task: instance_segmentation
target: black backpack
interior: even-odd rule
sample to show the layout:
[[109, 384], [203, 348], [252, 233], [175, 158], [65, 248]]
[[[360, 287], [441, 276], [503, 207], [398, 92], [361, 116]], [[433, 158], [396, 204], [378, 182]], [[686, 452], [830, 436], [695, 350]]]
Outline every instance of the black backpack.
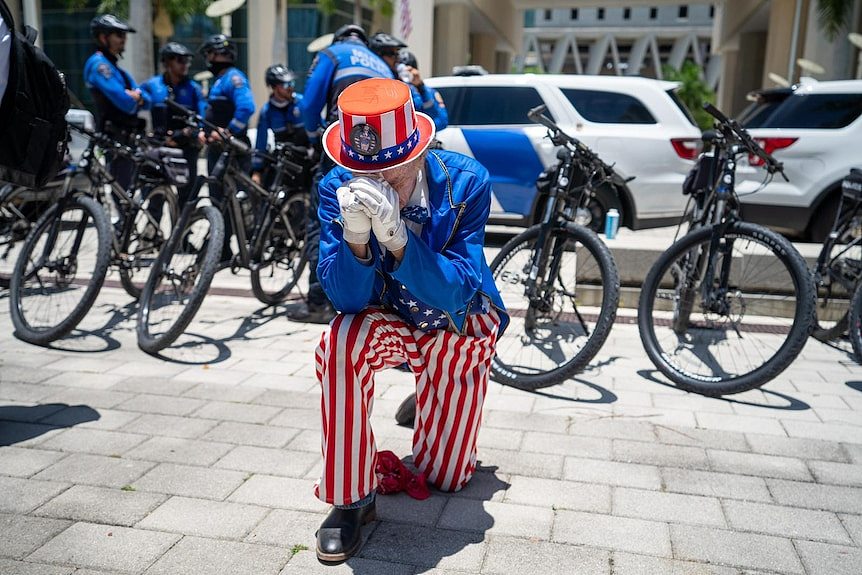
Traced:
[[64, 77], [42, 50], [34, 45], [37, 31], [27, 26], [23, 35], [15, 29], [11, 14], [4, 0], [0, 0], [0, 13], [13, 36], [10, 54], [9, 81], [0, 106], [0, 180], [32, 188], [39, 188], [56, 175], [62, 166], [67, 149], [68, 129], [65, 116], [69, 108], [69, 98]]

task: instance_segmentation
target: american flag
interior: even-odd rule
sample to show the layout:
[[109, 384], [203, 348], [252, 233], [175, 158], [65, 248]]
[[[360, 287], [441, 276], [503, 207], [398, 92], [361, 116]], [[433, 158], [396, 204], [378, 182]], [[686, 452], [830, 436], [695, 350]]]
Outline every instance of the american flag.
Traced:
[[410, 34], [412, 31], [412, 19], [410, 9], [410, 0], [400, 0], [401, 9], [400, 12], [400, 37], [406, 42], [409, 38]]

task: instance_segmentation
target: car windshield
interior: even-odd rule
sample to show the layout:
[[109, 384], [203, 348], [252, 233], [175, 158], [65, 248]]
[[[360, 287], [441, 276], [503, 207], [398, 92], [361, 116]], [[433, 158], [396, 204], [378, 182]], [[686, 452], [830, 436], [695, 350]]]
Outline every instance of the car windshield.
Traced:
[[855, 121], [862, 113], [862, 93], [841, 93], [839, 94], [797, 94], [788, 98], [773, 110], [771, 114], [757, 127], [766, 128], [829, 129], [837, 129], [845, 127]]
[[750, 104], [739, 116], [739, 121], [742, 126], [748, 129], [764, 127], [764, 123], [779, 105], [782, 101], [769, 101], [771, 102], [754, 103]]

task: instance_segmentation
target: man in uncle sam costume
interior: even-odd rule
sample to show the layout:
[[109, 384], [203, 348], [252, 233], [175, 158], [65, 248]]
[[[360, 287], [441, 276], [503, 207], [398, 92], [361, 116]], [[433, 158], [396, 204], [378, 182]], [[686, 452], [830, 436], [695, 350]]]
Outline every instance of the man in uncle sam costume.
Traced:
[[408, 85], [395, 79], [372, 78], [351, 85], [338, 97], [338, 120], [323, 134], [324, 149], [337, 165], [321, 182], [319, 216], [321, 224], [319, 279], [338, 314], [323, 335], [316, 351], [316, 370], [321, 386], [323, 474], [315, 486], [316, 497], [334, 506], [317, 533], [317, 556], [324, 561], [344, 561], [359, 549], [362, 525], [375, 519], [375, 495], [378, 484], [375, 468], [377, 453], [370, 417], [373, 402], [374, 372], [406, 363], [416, 378], [417, 405], [412, 448], [414, 464], [433, 486], [445, 491], [458, 491], [469, 481], [476, 467], [476, 443], [491, 361], [497, 339], [509, 320], [483, 254], [484, 230], [490, 207], [491, 190], [487, 170], [471, 158], [448, 151], [427, 150], [436, 132], [431, 118], [415, 111]]

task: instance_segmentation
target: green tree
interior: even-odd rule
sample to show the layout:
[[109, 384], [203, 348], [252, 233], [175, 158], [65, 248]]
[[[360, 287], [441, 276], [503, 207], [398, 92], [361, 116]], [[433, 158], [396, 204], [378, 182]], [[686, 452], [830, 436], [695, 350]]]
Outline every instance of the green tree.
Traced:
[[848, 23], [855, 0], [818, 0], [817, 7], [819, 23], [821, 29], [829, 40], [834, 40], [842, 29]]
[[681, 86], [676, 92], [680, 99], [690, 110], [698, 126], [702, 130], [710, 129], [712, 125], [712, 117], [702, 107], [704, 103], [715, 103], [715, 94], [704, 81], [701, 76], [701, 67], [690, 61], [686, 61], [681, 69], [677, 70], [667, 65], [662, 68], [664, 79], [671, 81], [680, 82]]

